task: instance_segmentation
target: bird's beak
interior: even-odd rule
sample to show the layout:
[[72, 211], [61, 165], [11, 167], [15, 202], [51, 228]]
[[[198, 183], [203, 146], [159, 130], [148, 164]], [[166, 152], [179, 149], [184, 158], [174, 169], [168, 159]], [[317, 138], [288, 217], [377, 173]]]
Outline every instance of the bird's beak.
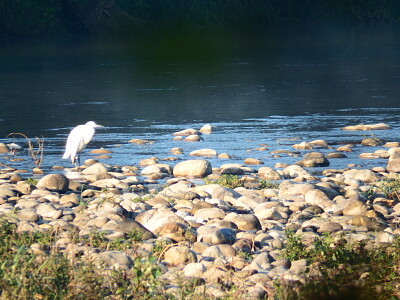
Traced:
[[95, 127], [104, 127], [106, 126], [99, 125], [97, 123]]

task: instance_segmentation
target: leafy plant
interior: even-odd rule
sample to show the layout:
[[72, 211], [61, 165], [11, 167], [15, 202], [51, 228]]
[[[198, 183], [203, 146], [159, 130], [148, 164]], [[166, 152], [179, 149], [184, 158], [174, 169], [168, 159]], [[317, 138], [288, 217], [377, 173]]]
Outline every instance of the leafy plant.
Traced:
[[397, 298], [400, 294], [400, 287], [398, 280], [400, 273], [400, 237], [391, 244], [369, 248], [362, 242], [350, 245], [344, 237], [340, 236], [334, 239], [327, 235], [322, 236], [310, 247], [305, 247], [300, 238], [287, 230], [287, 241], [286, 248], [283, 252], [283, 257], [293, 260], [305, 258], [310, 262], [310, 269], [305, 284], [276, 281], [275, 286], [277, 299], [346, 299], [373, 299], [384, 299]]
[[397, 177], [393, 179], [384, 179], [380, 181], [375, 184], [375, 187], [382, 191], [387, 198], [393, 200], [400, 201], [400, 177]]
[[279, 188], [279, 183], [268, 180], [263, 179], [258, 183], [260, 183], [259, 188], [260, 189], [275, 189]]
[[215, 183], [225, 187], [233, 189], [237, 187], [244, 187], [244, 184], [237, 175], [222, 174], [216, 181], [212, 181], [208, 179], [205, 180], [205, 183], [208, 184]]

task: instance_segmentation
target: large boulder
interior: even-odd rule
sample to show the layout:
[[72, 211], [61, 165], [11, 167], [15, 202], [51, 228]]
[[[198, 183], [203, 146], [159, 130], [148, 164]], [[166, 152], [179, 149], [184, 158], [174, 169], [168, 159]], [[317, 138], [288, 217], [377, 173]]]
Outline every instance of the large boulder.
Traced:
[[377, 174], [372, 171], [368, 169], [350, 169], [352, 170], [345, 171], [343, 174], [344, 177], [347, 178], [358, 180], [369, 183], [378, 181], [379, 178]]
[[69, 181], [67, 177], [65, 175], [61, 174], [49, 174], [41, 178], [37, 184], [37, 188], [40, 189], [46, 189], [55, 192], [59, 192], [63, 193], [67, 191], [69, 185]]
[[109, 171], [109, 167], [101, 163], [96, 163], [88, 167], [84, 170], [83, 169], [82, 174], [88, 175], [91, 174], [107, 173]]
[[211, 164], [206, 160], [200, 159], [198, 160], [188, 160], [181, 162], [180, 162], [174, 166], [173, 171], [173, 175], [176, 177], [199, 177], [201, 178], [206, 176], [212, 173], [212, 169]]
[[392, 147], [394, 148], [390, 148], [388, 152], [390, 156], [389, 157], [388, 162], [386, 167], [387, 171], [392, 172], [400, 172], [400, 147]]

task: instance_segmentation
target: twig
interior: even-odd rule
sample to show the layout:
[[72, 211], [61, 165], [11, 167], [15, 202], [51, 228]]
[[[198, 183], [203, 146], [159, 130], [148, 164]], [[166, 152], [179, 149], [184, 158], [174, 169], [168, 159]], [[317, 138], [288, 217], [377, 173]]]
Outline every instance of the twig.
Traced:
[[36, 139], [38, 146], [37, 150], [35, 150], [30, 140], [25, 134], [21, 133], [12, 133], [8, 134], [6, 138], [7, 138], [14, 135], [19, 135], [23, 137], [27, 140], [28, 144], [28, 151], [36, 166], [39, 167], [40, 167], [41, 164], [43, 159], [44, 145], [44, 140], [45, 139], [36, 137]]
[[9, 166], [5, 164], [0, 162], [0, 166], [1, 165], [7, 168], [14, 169]]

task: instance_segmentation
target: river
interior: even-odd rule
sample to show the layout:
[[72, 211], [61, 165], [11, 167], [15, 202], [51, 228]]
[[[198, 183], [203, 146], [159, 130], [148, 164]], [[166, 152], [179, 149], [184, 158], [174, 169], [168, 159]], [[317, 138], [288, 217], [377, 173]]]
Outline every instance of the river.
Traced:
[[[211, 148], [220, 153], [225, 152], [233, 156], [231, 160], [209, 159], [214, 168], [228, 162], [242, 163], [245, 157], [260, 158], [268, 167], [280, 162], [293, 163], [300, 158], [288, 156], [273, 158], [269, 152], [278, 149], [293, 150], [292, 143], [322, 139], [333, 144], [358, 143], [365, 137], [373, 136], [388, 141], [399, 141], [400, 83], [400, 43], [398, 30], [380, 28], [372, 30], [328, 30], [282, 35], [244, 37], [240, 38], [219, 36], [204, 37], [144, 38], [136, 40], [112, 39], [87, 39], [60, 41], [28, 41], [3, 44], [0, 51], [0, 142], [9, 143], [14, 141], [26, 148], [26, 141], [21, 138], [5, 138], [10, 132], [20, 132], [32, 138], [43, 137], [45, 147], [42, 167], [48, 172], [54, 164], [69, 167], [70, 161], [60, 160], [67, 136], [72, 127], [92, 120], [106, 127], [97, 131], [95, 137], [82, 155], [82, 161], [93, 156], [87, 152], [98, 147], [114, 151], [104, 163], [122, 165], [136, 165], [141, 159], [153, 156], [164, 158], [170, 156], [169, 149], [180, 146], [184, 152], [179, 159], [189, 159], [191, 150]], [[361, 152], [372, 152], [380, 147], [367, 148], [357, 145], [354, 152], [347, 154], [350, 159], [331, 159], [331, 168], [343, 168], [351, 162], [363, 167], [384, 166], [386, 161], [382, 159], [367, 160], [357, 158]], [[204, 142], [192, 143], [172, 140], [172, 133], [188, 128], [200, 129], [207, 122], [216, 128], [212, 134], [203, 136]], [[347, 132], [339, 128], [360, 123], [371, 124], [381, 122], [390, 125], [392, 129], [372, 132]], [[0, 162], [16, 168], [32, 169], [32, 164], [25, 150], [14, 156], [24, 161], [0, 157]], [[154, 144], [139, 146], [127, 142], [132, 139], [151, 139]], [[260, 145], [268, 145], [269, 151], [256, 151]], [[295, 139], [283, 143], [280, 139]], [[318, 150], [327, 153], [334, 149]]]

